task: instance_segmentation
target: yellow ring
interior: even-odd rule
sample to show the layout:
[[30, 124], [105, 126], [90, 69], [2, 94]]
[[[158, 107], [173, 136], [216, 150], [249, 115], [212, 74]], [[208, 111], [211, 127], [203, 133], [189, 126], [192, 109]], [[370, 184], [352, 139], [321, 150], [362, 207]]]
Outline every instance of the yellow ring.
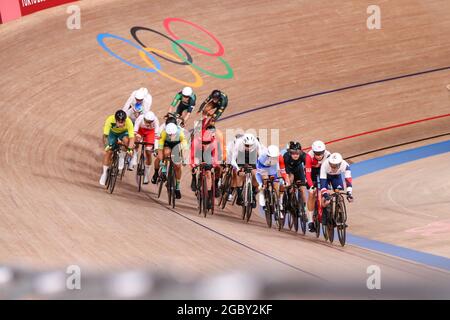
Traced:
[[[160, 68], [156, 68], [148, 58], [148, 57], [144, 52], [140, 51], [139, 54], [140, 56], [149, 66], [153, 68], [159, 73], [169, 79], [184, 85], [186, 86], [195, 87], [201, 87], [203, 84], [203, 80], [201, 76], [190, 66], [186, 66], [191, 72], [194, 76], [196, 81], [192, 83], [186, 82], [179, 79], [173, 77], [162, 71], [161, 70]], [[146, 51], [151, 53], [154, 52], [159, 54], [164, 55], [172, 59], [178, 60], [179, 62], [183, 62], [180, 58], [176, 56], [155, 48], [142, 48]]]

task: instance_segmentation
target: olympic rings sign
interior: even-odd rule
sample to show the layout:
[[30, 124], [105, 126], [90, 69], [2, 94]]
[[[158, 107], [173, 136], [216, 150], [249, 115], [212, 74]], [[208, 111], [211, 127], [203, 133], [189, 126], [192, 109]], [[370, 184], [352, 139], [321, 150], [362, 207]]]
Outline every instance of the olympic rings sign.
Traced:
[[[107, 33], [101, 33], [97, 35], [97, 42], [107, 53], [131, 67], [135, 68], [142, 71], [152, 73], [157, 73], [171, 80], [186, 86], [199, 87], [203, 86], [203, 80], [197, 71], [199, 71], [209, 76], [221, 79], [230, 79], [234, 77], [233, 69], [222, 57], [225, 51], [223, 46], [219, 40], [210, 32], [202, 27], [189, 21], [179, 18], [166, 18], [163, 22], [164, 27], [170, 36], [170, 37], [156, 30], [144, 27], [136, 26], [131, 28], [130, 32], [137, 44], [128, 39], [115, 35]], [[217, 49], [215, 52], [194, 42], [181, 39], [174, 34], [170, 27], [171, 22], [181, 22], [192, 26], [209, 36], [217, 44]], [[133, 63], [123, 58], [107, 47], [104, 40], [108, 38], [119, 40], [133, 47], [139, 51], [140, 58], [145, 62], [148, 67], [143, 67]], [[203, 55], [217, 58], [225, 67], [227, 73], [223, 74], [213, 73], [202, 68], [193, 63], [192, 55], [184, 48], [187, 47]], [[137, 34], [140, 31], [147, 31], [155, 33], [171, 41], [173, 50], [175, 54], [168, 53], [159, 49], [148, 47], [141, 41]], [[189, 82], [176, 78], [163, 71], [160, 62], [153, 56], [156, 56], [171, 63], [185, 66], [193, 74], [195, 81]]]

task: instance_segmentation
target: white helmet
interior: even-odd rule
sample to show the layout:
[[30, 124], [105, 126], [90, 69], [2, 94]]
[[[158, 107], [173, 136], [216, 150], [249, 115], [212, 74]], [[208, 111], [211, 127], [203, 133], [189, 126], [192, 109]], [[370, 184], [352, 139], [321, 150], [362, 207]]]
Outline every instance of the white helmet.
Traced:
[[312, 145], [312, 149], [314, 153], [321, 153], [325, 151], [326, 149], [326, 147], [323, 141], [317, 140], [318, 141], [314, 141]]
[[154, 113], [151, 111], [149, 111], [145, 113], [144, 118], [147, 121], [155, 121], [156, 117]]
[[267, 150], [267, 154], [269, 157], [274, 158], [279, 157], [279, 153], [280, 154], [278, 146], [274, 145], [270, 145]]
[[185, 96], [191, 97], [193, 93], [193, 89], [190, 87], [184, 87], [182, 91], [182, 95]]
[[253, 146], [256, 142], [256, 139], [253, 134], [250, 134], [248, 133], [243, 136], [243, 141], [245, 145]]
[[328, 161], [329, 161], [329, 163], [335, 166], [337, 166], [341, 164], [343, 160], [342, 155], [339, 153], [334, 153], [332, 154], [331, 154]]
[[175, 134], [177, 133], [178, 129], [177, 125], [173, 123], [169, 123], [165, 128], [166, 133], [170, 135]]
[[136, 92], [135, 97], [136, 99], [140, 100], [144, 99], [144, 97], [148, 94], [148, 90], [145, 88], [141, 88]]

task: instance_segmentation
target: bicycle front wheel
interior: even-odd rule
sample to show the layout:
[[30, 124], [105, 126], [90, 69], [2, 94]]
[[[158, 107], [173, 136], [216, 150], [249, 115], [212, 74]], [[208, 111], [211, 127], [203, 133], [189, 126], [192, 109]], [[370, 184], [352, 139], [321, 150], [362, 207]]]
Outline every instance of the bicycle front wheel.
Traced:
[[341, 195], [336, 206], [336, 224], [339, 242], [340, 242], [341, 246], [344, 246], [346, 242], [346, 228], [347, 228], [346, 224], [347, 216], [345, 204], [344, 200], [342, 196]]

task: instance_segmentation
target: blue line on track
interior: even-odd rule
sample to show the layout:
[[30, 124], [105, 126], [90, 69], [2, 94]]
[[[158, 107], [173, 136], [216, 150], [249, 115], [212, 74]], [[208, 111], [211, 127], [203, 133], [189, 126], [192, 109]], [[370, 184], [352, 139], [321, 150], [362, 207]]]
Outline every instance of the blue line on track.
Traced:
[[[391, 154], [353, 164], [351, 166], [353, 178], [361, 177], [378, 171], [409, 162], [444, 153], [450, 152], [450, 140], [433, 144]], [[403, 247], [350, 234], [347, 234], [347, 243], [353, 245], [405, 259], [430, 266], [450, 271], [450, 259], [445, 257], [419, 251]], [[259, 212], [264, 218], [264, 213], [260, 208]], [[337, 232], [334, 237], [337, 238]]]

